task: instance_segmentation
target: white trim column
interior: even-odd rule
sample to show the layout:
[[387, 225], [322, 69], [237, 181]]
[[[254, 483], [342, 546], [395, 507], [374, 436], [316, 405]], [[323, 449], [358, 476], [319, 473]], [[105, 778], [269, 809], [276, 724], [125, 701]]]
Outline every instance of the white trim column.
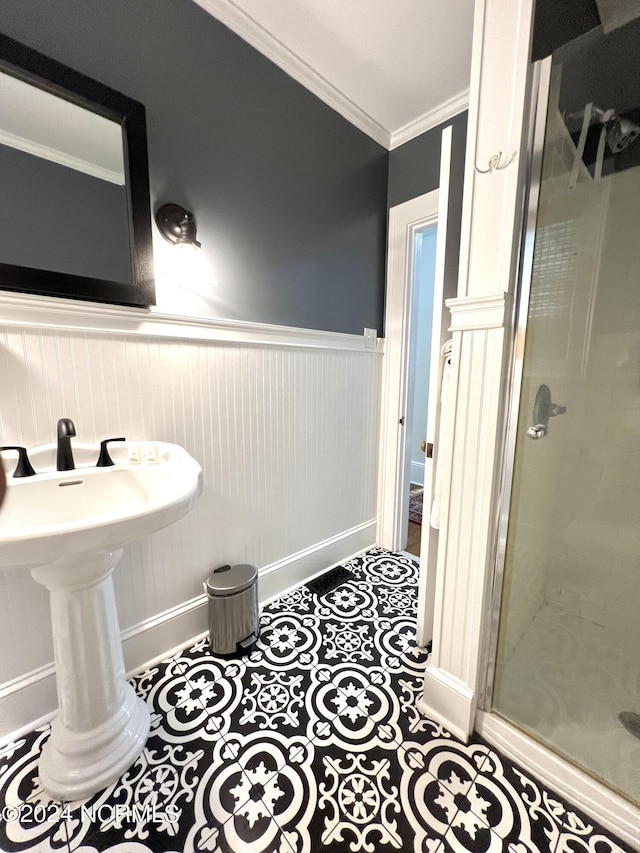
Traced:
[[505, 339], [505, 326], [512, 319], [510, 294], [500, 293], [480, 298], [462, 298], [446, 301], [452, 315], [453, 348], [449, 386], [455, 409], [447, 413], [446, 420], [453, 432], [449, 457], [442, 460], [443, 470], [451, 473], [443, 482], [440, 537], [437, 568], [432, 656], [425, 677], [425, 691], [419, 707], [429, 717], [439, 719], [458, 737], [466, 740], [473, 728], [482, 639], [486, 579], [491, 575], [494, 475], [498, 446]]
[[473, 730], [479, 695], [483, 647], [487, 626], [487, 604], [494, 564], [495, 508], [501, 439], [501, 408], [506, 392], [506, 351], [513, 319], [512, 307], [519, 255], [524, 197], [527, 184], [526, 140], [529, 127], [530, 47], [533, 25], [534, 0], [476, 0], [469, 122], [466, 159], [458, 298], [446, 302], [452, 314], [453, 350], [446, 415], [452, 434], [447, 458], [442, 458], [443, 484], [440, 537], [436, 581], [433, 648], [419, 709], [466, 741]]

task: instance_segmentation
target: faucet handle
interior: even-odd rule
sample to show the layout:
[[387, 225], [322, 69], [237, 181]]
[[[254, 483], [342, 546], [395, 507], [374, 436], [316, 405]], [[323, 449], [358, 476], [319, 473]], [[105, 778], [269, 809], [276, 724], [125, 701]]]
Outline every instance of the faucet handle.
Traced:
[[28, 458], [26, 447], [16, 446], [0, 446], [0, 451], [14, 450], [18, 452], [18, 461], [13, 476], [15, 478], [34, 476], [36, 472], [33, 468]]
[[111, 458], [108, 451], [107, 446], [109, 442], [118, 441], [125, 441], [126, 437], [118, 437], [114, 438], [109, 438], [101, 441], [99, 458], [96, 464], [97, 467], [107, 467], [112, 466], [115, 464]]

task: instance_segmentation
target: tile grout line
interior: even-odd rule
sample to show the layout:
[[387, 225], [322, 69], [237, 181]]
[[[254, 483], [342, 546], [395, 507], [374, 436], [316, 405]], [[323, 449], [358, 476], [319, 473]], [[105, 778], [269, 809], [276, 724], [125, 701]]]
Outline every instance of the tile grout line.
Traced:
[[[555, 853], [561, 841], [560, 832], [558, 832], [558, 836], [552, 847], [550, 841], [549, 853]], [[486, 754], [477, 774], [476, 779], [479, 778], [485, 764], [491, 761], [490, 755]], [[499, 751], [494, 748], [491, 744], [486, 744], [490, 752], [498, 756], [502, 764], [504, 757], [500, 755]], [[516, 790], [513, 792], [522, 802], [526, 807], [527, 803], [520, 791]], [[543, 787], [545, 786], [534, 777], [535, 783]], [[567, 804], [564, 800], [560, 800], [562, 806], [566, 808]], [[515, 768], [517, 766], [508, 759], [506, 760]]]

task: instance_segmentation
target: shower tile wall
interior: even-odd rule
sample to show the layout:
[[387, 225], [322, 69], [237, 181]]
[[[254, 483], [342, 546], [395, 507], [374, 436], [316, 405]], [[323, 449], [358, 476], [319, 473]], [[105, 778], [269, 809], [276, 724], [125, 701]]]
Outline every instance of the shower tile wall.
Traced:
[[[214, 566], [229, 562], [250, 562], [263, 569], [356, 528], [371, 524], [369, 544], [374, 541], [380, 373], [381, 357], [375, 352], [259, 344], [253, 345], [118, 334], [77, 332], [31, 327], [3, 327], [0, 322], [0, 443], [30, 446], [54, 442], [56, 419], [67, 415], [75, 421], [78, 442], [96, 443], [106, 437], [123, 435], [132, 440], [156, 439], [181, 444], [203, 465], [205, 489], [194, 510], [178, 523], [127, 549], [114, 575], [121, 627], [127, 630], [202, 595], [202, 582]], [[0, 697], [34, 677], [36, 683], [53, 659], [47, 591], [24, 573], [2, 572], [0, 576]], [[0, 698], [0, 737], [28, 721], [7, 716]], [[32, 719], [54, 709], [55, 695], [38, 697]], [[144, 660], [168, 650], [166, 646], [154, 649]], [[334, 555], [334, 561], [358, 549]]]
[[[629, 169], [597, 181], [583, 168], [574, 189], [569, 190], [570, 159], [566, 157], [567, 133], [561, 120], [555, 123], [551, 113], [545, 171], [537, 229], [507, 551], [500, 646], [493, 703], [500, 713], [636, 802], [640, 800], [640, 742], [621, 725], [619, 713], [640, 711], [640, 665], [637, 652], [640, 635], [640, 457], [638, 439], [640, 432], [640, 249], [636, 215], [640, 193], [640, 168]], [[548, 434], [540, 441], [529, 441], [525, 432], [533, 423], [533, 405], [538, 386], [549, 385], [553, 402], [567, 407], [565, 414], [550, 418]]]
[[621, 636], [640, 638], [640, 583], [640, 536], [637, 520], [640, 516], [640, 455], [637, 451], [637, 436], [640, 429], [640, 332], [635, 328], [640, 312], [640, 245], [635, 218], [640, 179], [634, 170], [607, 177], [607, 191], [583, 174], [572, 194], [566, 192], [571, 162], [563, 155], [567, 142], [560, 137], [545, 155], [545, 200], [539, 208], [536, 255], [527, 330], [527, 365], [522, 384], [519, 436], [533, 423], [533, 405], [539, 384], [550, 385], [553, 402], [567, 406], [567, 415], [550, 419], [547, 439], [528, 443], [517, 465], [512, 498], [520, 508], [516, 519], [512, 514], [505, 569], [505, 595], [516, 587], [502, 652], [508, 658], [545, 602], [560, 610], [606, 626]]
[[640, 529], [637, 522], [640, 517], [640, 455], [637, 450], [640, 427], [640, 291], [639, 282], [640, 256], [636, 215], [640, 179], [639, 168], [606, 177], [606, 190], [585, 186], [585, 204], [592, 218], [604, 219], [594, 242], [600, 251], [587, 301], [572, 323], [582, 329], [582, 340], [575, 340], [573, 358], [580, 361], [564, 399], [552, 388], [556, 402], [570, 406], [571, 419], [556, 418], [552, 423], [553, 436], [559, 445], [559, 487], [553, 501], [556, 518], [556, 537], [546, 579], [545, 599], [564, 610], [609, 629], [622, 638], [640, 639]]

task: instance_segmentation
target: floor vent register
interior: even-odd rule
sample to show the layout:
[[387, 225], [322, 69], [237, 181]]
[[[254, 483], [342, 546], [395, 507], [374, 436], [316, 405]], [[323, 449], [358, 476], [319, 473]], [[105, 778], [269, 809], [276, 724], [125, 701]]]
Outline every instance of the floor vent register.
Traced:
[[306, 584], [307, 588], [313, 593], [319, 595], [327, 593], [343, 583], [347, 582], [354, 579], [354, 574], [343, 567], [336, 567], [326, 572], [320, 576], [310, 581]]

